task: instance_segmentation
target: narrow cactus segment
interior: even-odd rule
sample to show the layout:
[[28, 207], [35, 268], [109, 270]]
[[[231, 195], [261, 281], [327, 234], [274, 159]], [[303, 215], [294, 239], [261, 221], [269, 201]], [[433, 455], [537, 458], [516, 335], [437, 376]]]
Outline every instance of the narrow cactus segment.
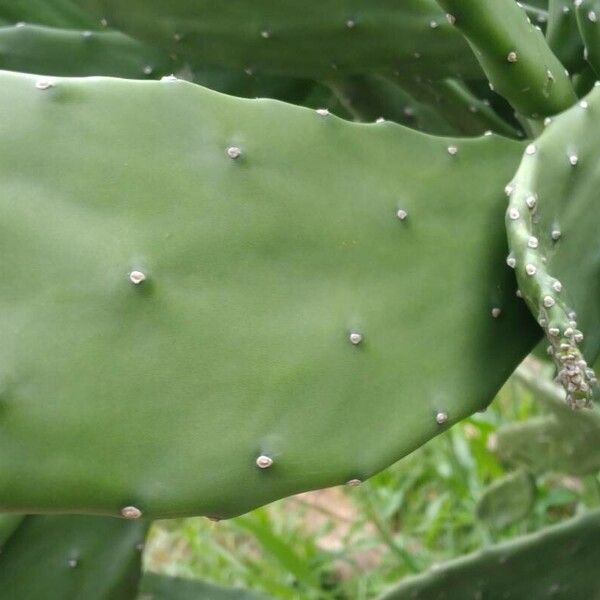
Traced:
[[102, 75], [138, 79], [156, 78], [175, 70], [175, 63], [163, 52], [142, 44], [123, 34], [116, 32], [99, 32], [87, 30], [62, 29], [23, 24], [23, 25], [0, 28], [0, 69], [57, 76], [81, 76]]
[[358, 74], [401, 69], [406, 72], [426, 72], [432, 77], [462, 76], [476, 77], [481, 75], [481, 70], [464, 40], [449, 24], [434, 0], [407, 0], [394, 4], [386, 0], [352, 0], [342, 3], [337, 0], [320, 0], [314, 8], [299, 0], [255, 0], [251, 5], [245, 0], [229, 0], [225, 8], [211, 0], [74, 0], [77, 4], [108, 24], [137, 38], [159, 46], [184, 59], [195, 69], [207, 66], [217, 66], [251, 70], [257, 73], [291, 75], [299, 77], [320, 78], [341, 74]]
[[488, 131], [492, 131], [511, 137], [521, 137], [521, 132], [498, 115], [490, 105], [489, 101], [485, 98], [481, 99], [468, 89], [464, 83], [455, 79], [448, 79], [437, 81], [422, 77], [404, 77], [401, 73], [396, 76], [401, 86], [410, 93], [418, 100], [425, 103], [445, 118], [456, 131], [464, 135], [481, 135]]
[[391, 76], [379, 75], [349, 77], [342, 79], [329, 80], [329, 84], [336, 92], [342, 104], [360, 121], [391, 120], [419, 130], [438, 135], [483, 135], [487, 130], [513, 137], [518, 137], [518, 131], [498, 116], [488, 104], [477, 97], [461, 82], [449, 79], [439, 81], [425, 80], [421, 77], [415, 78], [405, 78], [399, 73]]
[[579, 72], [585, 65], [583, 42], [579, 31], [574, 4], [572, 0], [549, 0], [548, 22], [546, 37], [549, 47], [570, 73]]
[[498, 479], [485, 489], [477, 504], [476, 513], [479, 520], [491, 529], [503, 529], [525, 518], [532, 509], [535, 498], [535, 482], [528, 470], [522, 469]]
[[522, 8], [513, 0], [438, 0], [439, 4], [449, 13], [449, 18], [464, 35], [471, 45], [481, 65], [497, 92], [503, 95], [523, 115], [532, 118], [554, 114], [567, 109], [576, 99], [569, 79], [563, 66], [549, 48], [540, 29], [533, 25]]
[[28, 516], [23, 519], [3, 546], [0, 556], [0, 587], [2, 600], [63, 600], [68, 599], [103, 600], [130, 600], [135, 597], [141, 573], [141, 558], [146, 525], [109, 518], [70, 515], [66, 516]]
[[[294, 492], [368, 478], [488, 402], [541, 334], [516, 292], [513, 273], [505, 268], [504, 185], [518, 166], [523, 144], [493, 136], [467, 140], [431, 137], [394, 124], [353, 124], [328, 114], [275, 101], [235, 99], [182, 81], [44, 78], [0, 72], [0, 102], [3, 109], [0, 170], [0, 336], [3, 342], [0, 369], [0, 507], [17, 512], [62, 510], [119, 515], [169, 516], [199, 514], [228, 517]], [[258, 468], [261, 455], [272, 459], [270, 468]], [[501, 317], [492, 318], [492, 308], [501, 307]]]
[[597, 76], [600, 77], [600, 0], [575, 0], [573, 10], [575, 10], [580, 33], [584, 43], [584, 56], [594, 69]]
[[0, 19], [7, 23], [20, 23], [35, 24], [60, 28], [91, 29], [101, 28], [100, 22], [92, 17], [79, 7], [71, 0], [0, 0]]
[[266, 596], [243, 589], [223, 587], [196, 579], [177, 577], [171, 577], [150, 572], [146, 572], [142, 578], [139, 592], [139, 600], [188, 600], [269, 600]]
[[481, 598], [487, 600], [500, 600], [506, 598], [550, 598], [560, 600], [590, 599], [595, 598], [600, 587], [600, 576], [597, 566], [600, 559], [600, 511], [596, 510], [558, 525], [494, 546], [440, 565], [420, 575], [406, 579], [395, 588], [381, 596], [379, 600], [428, 600], [440, 598], [447, 600], [463, 600], [467, 598]]
[[585, 359], [593, 361], [600, 351], [600, 239], [597, 234], [600, 223], [596, 192], [600, 176], [596, 166], [600, 152], [595, 141], [600, 133], [600, 88], [596, 88], [592, 93], [570, 110], [554, 119], [537, 140], [526, 148], [521, 165], [507, 190], [510, 195], [506, 218], [510, 252], [507, 262], [516, 269], [520, 292], [546, 334], [558, 372], [557, 378], [566, 390], [567, 403], [573, 407], [589, 407], [597, 379]]

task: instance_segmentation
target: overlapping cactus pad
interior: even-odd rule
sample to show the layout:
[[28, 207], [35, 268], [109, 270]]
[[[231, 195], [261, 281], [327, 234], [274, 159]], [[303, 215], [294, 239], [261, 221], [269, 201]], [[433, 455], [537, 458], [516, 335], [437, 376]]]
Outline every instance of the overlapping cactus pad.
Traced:
[[596, 510], [567, 522], [481, 551], [437, 566], [424, 574], [406, 579], [396, 588], [383, 595], [379, 600], [423, 600], [481, 598], [488, 600], [500, 600], [506, 598], [551, 598], [559, 600], [579, 600], [595, 598], [600, 587], [600, 576], [596, 568], [600, 557], [600, 545], [597, 540], [600, 533], [600, 511]]
[[492, 136], [463, 141], [427, 136], [393, 124], [353, 125], [326, 113], [273, 102], [234, 99], [170, 78], [157, 82], [102, 79], [72, 80], [4, 73], [0, 75], [1, 136], [0, 185], [0, 278], [0, 506], [9, 512], [72, 511], [137, 517], [206, 514], [220, 519], [294, 492], [363, 479], [407, 454], [450, 424], [485, 406], [538, 336], [538, 328], [515, 292], [513, 272], [504, 264], [507, 248], [502, 222], [506, 201], [502, 189], [517, 167], [524, 145]]
[[53, 75], [76, 76], [104, 75], [137, 79], [145, 79], [171, 73], [175, 64], [166, 53], [144, 45], [118, 32], [110, 32], [53, 28], [21, 23], [0, 28], [0, 68], [7, 70]]
[[28, 516], [23, 518], [0, 515], [0, 543], [4, 523], [13, 521], [12, 530], [3, 542], [0, 557], [0, 593], [3, 600], [129, 600], [136, 596], [141, 572], [141, 558], [146, 525], [142, 522], [127, 522], [116, 519], [73, 515], [69, 516]]
[[600, 238], [597, 234], [599, 218], [597, 189], [600, 180], [598, 136], [600, 132], [600, 88], [596, 87], [591, 94], [562, 115], [546, 121], [547, 128], [537, 140], [527, 146], [520, 168], [507, 189], [510, 198], [506, 218], [511, 253], [506, 261], [516, 269], [521, 292], [551, 342], [549, 349], [557, 365], [559, 379], [566, 389], [568, 402], [574, 406], [587, 405], [591, 400], [593, 387], [598, 381], [585, 359], [592, 362], [600, 351]]
[[208, 0], [74, 0], [75, 4], [88, 10], [100, 22], [133, 35], [163, 48], [196, 66], [219, 65], [254, 71], [309, 77], [336, 77], [340, 74], [399, 70], [403, 73], [427, 73], [429, 77], [480, 76], [481, 70], [460, 33], [454, 30], [435, 0], [404, 0], [396, 4], [383, 0], [353, 0], [343, 3], [338, 0], [321, 0], [318, 5], [310, 6], [299, 0], [257, 0], [251, 4], [243, 0], [231, 0], [224, 6]]

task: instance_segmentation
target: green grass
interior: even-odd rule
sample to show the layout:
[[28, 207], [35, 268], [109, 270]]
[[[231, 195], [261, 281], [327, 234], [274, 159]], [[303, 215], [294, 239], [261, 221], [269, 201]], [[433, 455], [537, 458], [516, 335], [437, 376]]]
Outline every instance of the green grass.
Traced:
[[488, 410], [462, 422], [398, 463], [356, 488], [339, 488], [280, 501], [233, 520], [214, 523], [202, 518], [158, 522], [153, 528], [145, 554], [145, 567], [166, 574], [201, 578], [222, 584], [249, 588], [281, 599], [368, 600], [407, 575], [497, 541], [532, 531], [568, 518], [582, 509], [600, 504], [600, 484], [596, 475], [581, 478], [553, 475], [538, 476], [535, 506], [526, 519], [501, 531], [492, 531], [476, 520], [475, 505], [486, 487], [507, 472], [493, 453], [495, 431], [504, 424], [525, 420], [539, 413], [540, 409], [532, 396], [514, 379], [510, 379]]

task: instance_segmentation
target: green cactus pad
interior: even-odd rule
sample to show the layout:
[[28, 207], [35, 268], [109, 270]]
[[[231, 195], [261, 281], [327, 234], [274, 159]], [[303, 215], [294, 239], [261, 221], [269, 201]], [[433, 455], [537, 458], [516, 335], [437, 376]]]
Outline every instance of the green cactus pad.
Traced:
[[597, 568], [600, 557], [600, 511], [594, 511], [575, 519], [505, 543], [499, 544], [435, 567], [424, 573], [404, 580], [400, 585], [381, 596], [379, 600], [464, 600], [468, 598], [479, 598], [487, 600], [550, 598], [558, 600], [590, 600], [597, 597], [600, 586], [600, 574]]
[[[460, 135], [460, 130], [455, 125], [447, 121], [437, 108], [417, 100], [398, 84], [393, 78], [379, 75], [358, 75], [327, 81], [330, 87], [336, 95], [341, 105], [346, 108], [356, 121], [365, 122], [374, 122], [381, 119], [393, 121], [418, 130], [439, 135]], [[482, 128], [478, 127], [477, 134], [482, 134]]]
[[269, 600], [264, 595], [242, 589], [222, 587], [196, 579], [173, 577], [151, 573], [145, 573], [141, 581], [139, 595], [137, 600]]
[[354, 0], [342, 3], [337, 0], [321, 0], [316, 11], [299, 0], [255, 0], [251, 5], [245, 0], [229, 0], [225, 7], [210, 0], [75, 0], [76, 4], [90, 10], [97, 20], [104, 19], [108, 25], [163, 48], [189, 62], [196, 68], [204, 66], [222, 66], [297, 77], [320, 78], [342, 74], [357, 74], [378, 71], [426, 72], [431, 77], [461, 76], [470, 77], [481, 75], [481, 70], [464, 40], [447, 22], [444, 15], [433, 0], [405, 0], [393, 6], [388, 0]]
[[496, 480], [489, 487], [485, 489], [477, 504], [476, 510], [478, 519], [493, 529], [501, 529], [513, 524], [525, 518], [532, 509], [535, 499], [535, 482], [530, 473], [525, 470], [519, 470]]
[[0, 595], [3, 600], [130, 600], [135, 597], [141, 572], [141, 557], [146, 526], [143, 522], [129, 522], [118, 519], [72, 515], [68, 516], [40, 516], [26, 516], [3, 546], [0, 555]]
[[573, 73], [579, 72], [585, 66], [583, 42], [579, 30], [573, 0], [549, 0], [548, 26], [546, 32], [546, 38], [549, 46], [556, 56], [569, 71]]
[[596, 0], [578, 0], [574, 4], [573, 10], [575, 11], [580, 33], [584, 43], [585, 52], [584, 56], [594, 69], [597, 76], [600, 76], [600, 1]]
[[144, 45], [118, 32], [105, 32], [83, 31], [28, 25], [20, 25], [0, 28], [0, 68], [7, 70], [61, 76], [78, 76], [101, 75], [145, 79], [173, 72], [175, 64], [166, 54]]
[[366, 478], [409, 453], [453, 423], [486, 406], [519, 361], [539, 338], [539, 329], [515, 293], [514, 275], [504, 264], [506, 249], [503, 184], [518, 166], [523, 144], [492, 136], [463, 141], [429, 136], [392, 124], [354, 124], [321, 112], [273, 101], [234, 99], [176, 79], [152, 82], [100, 78], [71, 80], [1, 73], [0, 82], [2, 159], [0, 163], [1, 218], [0, 315], [0, 505], [7, 511], [70, 511], [118, 515], [125, 506], [127, 516], [234, 515], [292, 493]]
[[466, 36], [494, 88], [507, 99], [523, 115], [533, 118], [554, 114], [566, 109], [577, 99], [563, 66], [549, 48], [541, 31], [531, 23], [523, 9], [513, 0], [437, 0], [448, 13], [448, 18]]
[[90, 29], [102, 28], [100, 22], [92, 17], [80, 8], [71, 0], [0, 0], [0, 19], [6, 23], [22, 23], [42, 25], [61, 28]]
[[22, 515], [12, 514], [0, 514], [0, 554], [2, 551], [3, 546], [20, 524], [24, 517]]
[[600, 174], [596, 168], [600, 154], [596, 140], [600, 132], [600, 88], [596, 88], [592, 93], [567, 112], [555, 118], [538, 139], [527, 147], [520, 168], [506, 190], [510, 196], [506, 219], [510, 250], [507, 262], [515, 267], [521, 293], [545, 332], [551, 344], [549, 351], [553, 355], [558, 371], [558, 378], [567, 390], [567, 402], [574, 407], [589, 405], [597, 378], [584, 360], [593, 361], [600, 351], [600, 238], [597, 234], [600, 223], [597, 196]]

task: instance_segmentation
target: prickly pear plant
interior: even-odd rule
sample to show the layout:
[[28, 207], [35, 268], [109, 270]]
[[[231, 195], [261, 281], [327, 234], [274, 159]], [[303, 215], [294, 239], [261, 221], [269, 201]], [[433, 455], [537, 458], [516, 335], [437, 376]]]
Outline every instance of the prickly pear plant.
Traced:
[[[346, 483], [356, 485], [475, 411], [481, 410], [545, 333], [569, 409], [591, 408], [598, 382], [591, 366], [600, 352], [600, 210], [596, 199], [600, 94], [593, 81], [600, 72], [600, 6], [596, 0], [540, 0], [525, 6], [510, 0], [321, 1], [315, 11], [296, 0], [230, 0], [226, 7], [203, 0], [0, 0], [0, 140], [0, 339], [0, 509], [11, 513], [72, 512], [125, 517], [232, 516], [294, 492]], [[528, 503], [534, 491], [528, 474], [518, 474], [492, 488], [479, 513], [502, 525], [519, 519], [519, 509], [497, 515], [501, 490], [518, 490]], [[66, 527], [40, 517], [0, 519], [0, 540], [21, 565], [26, 542], [17, 544], [22, 528]], [[561, 529], [501, 550], [520, 559], [598, 523], [596, 514]], [[497, 555], [451, 564], [447, 573], [498, 572]], [[167, 584], [156, 577], [145, 584], [159, 595]], [[401, 590], [429, 589], [429, 575]], [[573, 418], [569, 430], [594, 420]]]
[[[600, 546], [597, 541], [600, 530], [600, 511], [596, 510], [556, 526], [549, 527], [541, 531], [490, 547], [447, 563], [437, 565], [429, 571], [408, 579], [381, 596], [379, 600], [425, 600], [440, 598], [461, 600], [465, 598], [484, 598], [492, 600], [507, 598], [558, 598], [562, 600], [592, 598], [596, 597], [600, 584], [600, 578], [595, 567], [600, 557]], [[574, 576], [579, 570], [589, 567], [590, 573], [579, 576]]]
[[[490, 228], [504, 213], [503, 185], [518, 164], [523, 145], [491, 135], [469, 140], [435, 138], [388, 123], [358, 126], [328, 114], [274, 102], [233, 99], [181, 81], [74, 80], [3, 73], [0, 97], [9, 125], [2, 131], [8, 148], [1, 165], [5, 227], [0, 245], [7, 259], [2, 265], [4, 303], [29, 307], [21, 328], [13, 327], [15, 315], [5, 312], [3, 346], [12, 358], [4, 376], [5, 435], [0, 438], [1, 480], [0, 503], [7, 510], [61, 510], [160, 517], [201, 513], [222, 519], [296, 491], [365, 479], [472, 412], [482, 409], [540, 335], [516, 293], [512, 272], [503, 264], [507, 249], [503, 227]], [[463, 202], [467, 181], [480, 181], [474, 202]], [[32, 148], [14, 149], [33, 136], [43, 136], [45, 143]], [[160, 151], [142, 158], [138, 150], [160, 139]], [[107, 478], [99, 455], [112, 465]], [[168, 121], [162, 117], [166, 106], [174, 113]], [[49, 415], [46, 399], [57, 398]], [[158, 457], [178, 456], [177, 465]], [[482, 367], [489, 376], [472, 377]]]
[[[506, 262], [516, 270], [520, 292], [546, 333], [551, 345], [547, 349], [556, 362], [559, 380], [566, 389], [568, 403], [576, 407], [590, 405], [593, 386], [598, 382], [584, 355], [594, 358], [600, 350], [600, 240], [596, 234], [598, 207], [596, 189], [598, 176], [596, 166], [600, 153], [594, 138], [600, 131], [600, 89], [595, 89], [590, 95], [554, 120], [545, 120], [547, 128], [539, 138], [527, 146], [520, 168], [507, 188], [510, 199], [506, 217], [510, 254]], [[575, 307], [582, 308], [578, 316]]]
[[59, 516], [37, 515], [28, 517], [0, 515], [0, 585], [3, 600], [62, 600], [66, 599], [97, 600], [127, 600], [135, 597], [139, 582], [144, 537], [147, 526], [144, 522], [135, 522], [86, 516]]

